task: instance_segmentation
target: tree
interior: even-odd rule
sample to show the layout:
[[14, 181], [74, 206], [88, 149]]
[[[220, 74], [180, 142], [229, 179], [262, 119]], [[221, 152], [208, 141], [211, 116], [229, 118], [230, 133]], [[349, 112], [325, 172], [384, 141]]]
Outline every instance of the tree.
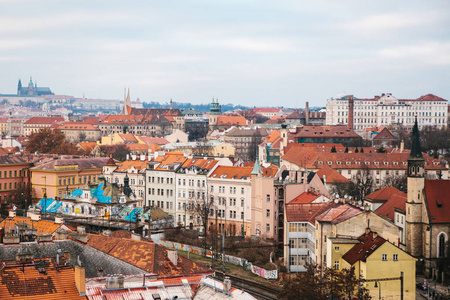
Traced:
[[204, 242], [205, 256], [206, 254], [207, 247], [208, 227], [209, 223], [208, 221], [214, 206], [214, 200], [212, 196], [209, 200], [206, 195], [203, 199], [195, 199], [195, 203], [194, 204], [189, 206], [190, 208], [191, 213], [195, 216], [200, 217], [201, 225], [203, 229], [204, 238]]
[[29, 137], [29, 141], [27, 145], [27, 149], [30, 153], [37, 152], [41, 153], [62, 154], [77, 154], [78, 150], [76, 146], [66, 141], [65, 134], [60, 131], [62, 130], [47, 128], [43, 128], [38, 131], [32, 133]]
[[340, 299], [352, 299], [356, 298], [362, 300], [367, 300], [371, 299], [369, 292], [365, 287], [361, 285], [361, 281], [356, 276], [354, 268], [338, 270], [319, 266], [314, 264], [306, 264], [306, 272], [298, 274], [293, 278], [288, 280], [284, 285], [279, 299], [308, 299], [317, 300]]
[[341, 197], [346, 196], [351, 196], [354, 201], [363, 201], [366, 195], [370, 194], [372, 192], [374, 185], [374, 180], [369, 169], [366, 167], [358, 171], [357, 174], [353, 176], [349, 184], [339, 183], [334, 186], [332, 190], [333, 193], [337, 193]]
[[127, 145], [123, 144], [120, 144], [116, 145], [101, 145], [100, 148], [100, 152], [105, 156], [109, 156], [117, 160], [122, 161], [126, 160], [126, 156], [130, 153], [130, 151]]
[[254, 162], [255, 161], [258, 154], [258, 147], [261, 142], [262, 142], [262, 138], [260, 130], [257, 128], [256, 128], [251, 140], [248, 151], [248, 159], [250, 162]]
[[78, 137], [78, 141], [81, 142], [87, 141], [86, 140], [86, 133], [84, 132], [80, 132]]
[[407, 192], [407, 178], [406, 174], [404, 175], [392, 175], [386, 176], [384, 181], [383, 184], [384, 187], [394, 187], [401, 191], [405, 193]]
[[23, 212], [25, 216], [25, 211], [28, 207], [28, 206], [32, 204], [32, 200], [34, 196], [34, 190], [32, 187], [31, 183], [25, 182], [21, 183], [20, 183], [18, 188], [12, 191], [10, 195], [11, 199], [11, 203], [15, 205], [19, 211]]

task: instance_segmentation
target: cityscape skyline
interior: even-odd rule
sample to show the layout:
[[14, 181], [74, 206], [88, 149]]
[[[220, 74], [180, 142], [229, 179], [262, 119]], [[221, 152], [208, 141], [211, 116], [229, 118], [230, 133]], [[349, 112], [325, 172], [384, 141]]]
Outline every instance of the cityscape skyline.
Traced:
[[31, 75], [38, 86], [50, 86], [55, 94], [66, 94], [78, 97], [112, 99], [122, 99], [124, 86], [130, 87], [132, 100], [167, 102], [172, 98], [174, 102], [208, 103], [212, 97], [218, 98], [219, 102], [255, 106], [304, 107], [306, 100], [313, 106], [325, 106], [327, 99], [350, 93], [356, 97], [369, 98], [382, 93], [392, 93], [394, 97], [415, 99], [430, 92], [445, 99], [450, 99], [450, 89], [444, 80], [450, 76], [449, 2], [436, 0], [432, 5], [420, 1], [398, 2], [356, 3], [349, 1], [334, 3], [323, 1], [304, 4], [290, 1], [259, 3], [249, 1], [245, 2], [210, 3], [206, 1], [131, 3], [121, 1], [92, 3], [84, 0], [76, 4], [53, 1], [20, 1], [0, 0], [0, 93], [14, 93], [20, 78], [24, 84]]

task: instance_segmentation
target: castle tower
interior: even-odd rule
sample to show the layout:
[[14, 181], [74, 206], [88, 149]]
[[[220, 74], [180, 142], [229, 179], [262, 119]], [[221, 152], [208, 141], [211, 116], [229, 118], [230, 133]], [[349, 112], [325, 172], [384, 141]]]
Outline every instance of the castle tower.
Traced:
[[424, 200], [425, 195], [424, 190], [425, 179], [424, 176], [424, 167], [425, 163], [422, 154], [420, 144], [420, 140], [417, 121], [417, 117], [416, 115], [412, 135], [412, 146], [410, 156], [408, 157], [407, 178], [407, 191], [406, 214], [406, 249], [412, 256], [416, 257], [423, 256], [423, 234], [425, 225], [423, 216]]
[[174, 109], [173, 108], [173, 102], [171, 97], [170, 102], [170, 110]]
[[20, 79], [19, 78], [17, 93], [19, 95], [21, 95], [22, 89], [22, 84]]
[[214, 97], [210, 106], [209, 120], [209, 124], [210, 130], [214, 130], [214, 126], [215, 128], [217, 125], [217, 118], [221, 113], [221, 109], [218, 100], [214, 101]]
[[30, 81], [28, 85], [28, 95], [33, 95], [34, 93], [34, 86], [32, 81], [32, 77], [30, 75]]

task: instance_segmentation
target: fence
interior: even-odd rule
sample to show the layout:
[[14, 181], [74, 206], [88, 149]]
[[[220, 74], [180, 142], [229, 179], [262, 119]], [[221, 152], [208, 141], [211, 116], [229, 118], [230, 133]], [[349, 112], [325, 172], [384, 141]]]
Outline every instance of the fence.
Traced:
[[[205, 253], [205, 249], [198, 247], [166, 240], [162, 239], [154, 239], [153, 241], [158, 244], [170, 249], [180, 250], [199, 255], [209, 257], [211, 258], [214, 254], [214, 258], [221, 261], [223, 260], [223, 254], [218, 252], [214, 252], [214, 253], [210, 250], [206, 250], [206, 256]], [[254, 274], [267, 279], [278, 279], [278, 270], [266, 270], [254, 265], [250, 262], [243, 258], [233, 256], [229, 255], [225, 255], [225, 262], [235, 265], [241, 266], [250, 271]]]

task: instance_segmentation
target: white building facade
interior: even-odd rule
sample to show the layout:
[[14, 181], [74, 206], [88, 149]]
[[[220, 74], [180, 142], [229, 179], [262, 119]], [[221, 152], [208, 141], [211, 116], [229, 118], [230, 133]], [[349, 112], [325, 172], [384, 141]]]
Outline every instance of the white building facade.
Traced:
[[326, 125], [348, 125], [349, 119], [349, 99], [353, 99], [353, 128], [357, 133], [361, 134], [364, 129], [376, 126], [402, 125], [410, 129], [414, 124], [414, 118], [417, 113], [419, 127], [428, 126], [436, 126], [440, 128], [446, 127], [448, 123], [447, 112], [449, 101], [434, 95], [430, 94], [414, 99], [397, 99], [390, 92], [370, 99], [359, 99], [352, 96], [346, 96], [336, 99], [332, 98], [327, 100], [326, 111]]

